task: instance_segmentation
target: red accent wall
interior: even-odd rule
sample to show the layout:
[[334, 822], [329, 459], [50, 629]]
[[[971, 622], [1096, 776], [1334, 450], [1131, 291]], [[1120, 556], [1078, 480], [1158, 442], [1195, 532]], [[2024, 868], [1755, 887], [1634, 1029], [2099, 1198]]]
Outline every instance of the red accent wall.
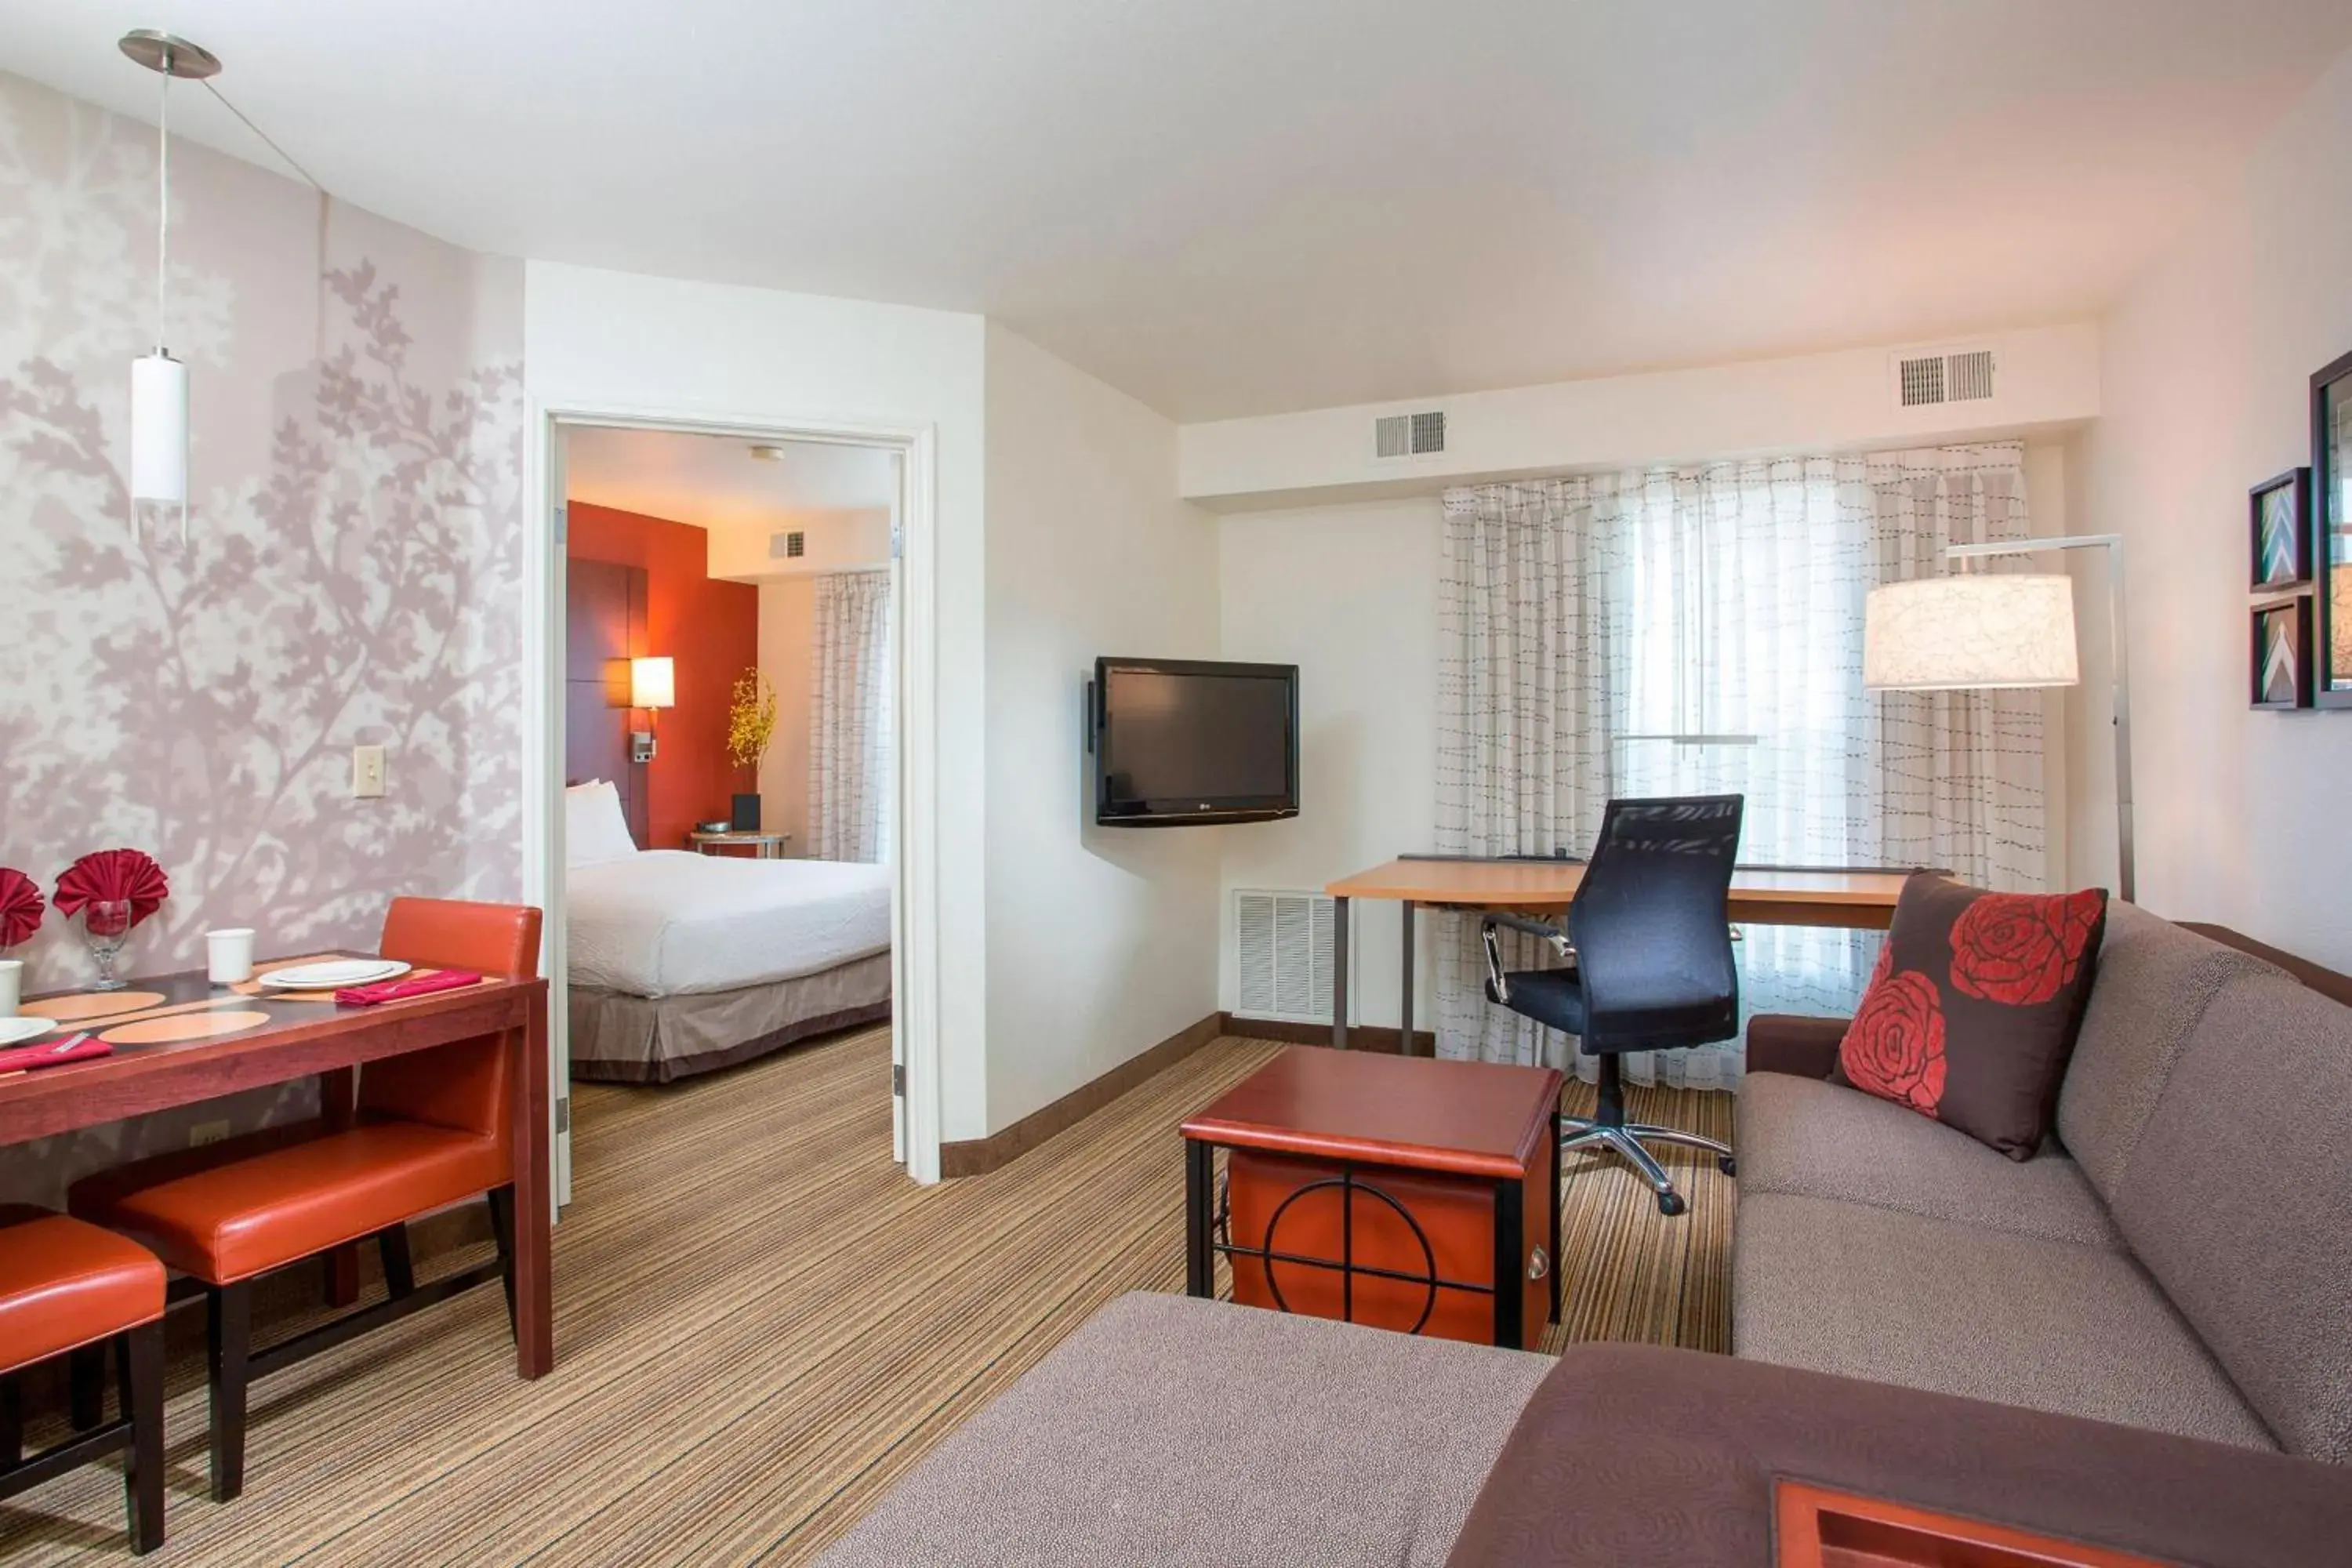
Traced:
[[674, 658], [677, 706], [656, 714], [656, 754], [648, 768], [648, 849], [681, 849], [693, 822], [727, 816], [730, 793], [753, 787], [726, 759], [725, 742], [732, 683], [758, 659], [758, 593], [754, 585], [711, 580], [707, 572], [707, 532], [690, 525], [573, 501], [567, 506], [568, 555], [645, 568], [647, 575], [646, 645], [635, 654]]

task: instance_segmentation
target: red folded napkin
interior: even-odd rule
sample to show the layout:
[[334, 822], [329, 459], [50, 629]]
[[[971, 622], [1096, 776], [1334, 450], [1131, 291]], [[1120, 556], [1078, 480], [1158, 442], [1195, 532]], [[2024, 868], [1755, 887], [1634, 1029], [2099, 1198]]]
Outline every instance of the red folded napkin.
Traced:
[[426, 974], [411, 974], [393, 981], [341, 989], [334, 994], [336, 1003], [350, 1005], [374, 1005], [478, 984], [482, 978], [480, 973], [462, 970], [441, 970]]
[[160, 866], [143, 851], [125, 848], [94, 852], [82, 857], [58, 877], [53, 902], [60, 916], [70, 917], [92, 901], [123, 900], [131, 905], [131, 923], [134, 926], [152, 915], [169, 895], [168, 880]]
[[0, 1051], [0, 1074], [66, 1064], [69, 1062], [110, 1056], [113, 1047], [95, 1037], [84, 1035], [67, 1041], [55, 1041]]
[[29, 939], [42, 923], [47, 903], [37, 884], [22, 872], [9, 868], [0, 868], [0, 949], [15, 946]]

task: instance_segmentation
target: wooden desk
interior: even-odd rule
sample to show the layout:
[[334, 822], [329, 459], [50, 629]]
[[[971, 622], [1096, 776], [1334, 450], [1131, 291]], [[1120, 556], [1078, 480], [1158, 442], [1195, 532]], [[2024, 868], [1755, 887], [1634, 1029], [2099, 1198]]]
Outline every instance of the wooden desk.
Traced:
[[[1570, 860], [1402, 858], [1327, 885], [1326, 893], [1334, 899], [1334, 986], [1332, 1045], [1347, 1046], [1350, 904], [1359, 899], [1397, 901], [1402, 906], [1402, 1043], [1410, 1052], [1414, 986], [1414, 910], [1423, 905], [1444, 909], [1558, 913], [1570, 905], [1586, 870], [1585, 862]], [[1907, 870], [1741, 867], [1735, 871], [1729, 900], [1729, 918], [1741, 923], [1887, 930]]]
[[[86, 1030], [100, 1035], [140, 1021], [170, 1022], [226, 1013], [260, 1015], [260, 1021], [209, 1037], [154, 1044], [116, 1044], [113, 1056], [0, 1078], [0, 1143], [20, 1142], [311, 1076], [320, 1077], [327, 1116], [349, 1115], [350, 1073], [368, 1062], [492, 1034], [507, 1033], [519, 1058], [512, 1066], [518, 1373], [529, 1380], [552, 1370], [551, 1160], [545, 981], [492, 978], [470, 988], [371, 1007], [238, 994], [194, 971], [131, 981], [126, 995], [155, 998], [133, 1009], [61, 1020], [58, 1030], [27, 1045]], [[42, 1001], [72, 998], [77, 1007], [98, 1005], [89, 992], [26, 997], [21, 1013], [42, 1017]]]

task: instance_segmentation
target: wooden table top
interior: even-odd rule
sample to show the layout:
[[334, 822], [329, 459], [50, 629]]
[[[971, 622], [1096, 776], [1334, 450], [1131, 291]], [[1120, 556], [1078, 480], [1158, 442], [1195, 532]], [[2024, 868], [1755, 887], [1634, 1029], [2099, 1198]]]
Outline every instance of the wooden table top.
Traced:
[[[452, 1025], [515, 1010], [519, 999], [544, 989], [544, 980], [486, 977], [479, 984], [370, 1007], [344, 1005], [321, 994], [253, 994], [211, 984], [202, 970], [132, 978], [123, 993], [52, 992], [24, 998], [20, 1016], [59, 1016], [56, 1028], [20, 1045], [37, 1046], [87, 1032], [109, 1041], [112, 1055], [0, 1077], [0, 1143], [16, 1142], [292, 1079], [418, 1047], [418, 1037], [440, 1033], [465, 1038]], [[144, 1038], [179, 1022], [216, 1031], [177, 1039]], [[257, 973], [309, 959], [289, 959], [256, 966]]]
[[1506, 1180], [1523, 1177], [1549, 1132], [1564, 1079], [1555, 1069], [1333, 1050], [1323, 1047], [1292, 1046], [1248, 1079], [1181, 1124], [1186, 1138], [1228, 1146]]
[[[1585, 862], [1566, 860], [1400, 858], [1327, 885], [1325, 892], [1333, 897], [1518, 909], [1562, 909], [1571, 903], [1587, 868]], [[1736, 868], [1731, 891], [1735, 902], [1758, 909], [1780, 904], [1810, 908], [1849, 907], [1859, 910], [1891, 911], [1910, 872], [1898, 870], [1742, 868]]]

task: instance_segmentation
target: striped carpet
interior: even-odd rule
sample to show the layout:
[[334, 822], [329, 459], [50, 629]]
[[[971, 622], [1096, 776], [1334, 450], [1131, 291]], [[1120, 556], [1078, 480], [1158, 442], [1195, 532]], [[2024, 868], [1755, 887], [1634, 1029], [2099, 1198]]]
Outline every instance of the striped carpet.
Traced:
[[[935, 1443], [1107, 1300], [1126, 1290], [1181, 1289], [1181, 1117], [1244, 1078], [1280, 1047], [1223, 1038], [998, 1173], [925, 1190], [904, 1182], [889, 1161], [887, 1035], [867, 1030], [734, 1071], [659, 1090], [580, 1085], [575, 1100], [575, 1202], [557, 1233], [557, 1372], [536, 1385], [516, 1381], [499, 1294], [479, 1290], [257, 1385], [246, 1497], [223, 1508], [205, 1497], [202, 1355], [175, 1354], [170, 1417], [171, 1514], [162, 1563], [790, 1563], [810, 1559]], [[1623, 1169], [1580, 1156], [1565, 1166], [1566, 1320], [1549, 1342], [1626, 1337], [1723, 1349], [1732, 1196], [1710, 1162], [1675, 1164], [1692, 1211], [1669, 1222]], [[100, 1467], [0, 1505], [0, 1561], [44, 1565], [122, 1553], [120, 1472]], [[1728, 1097], [1633, 1091], [1633, 1113], [1725, 1136]], [[268, 1339], [312, 1315], [290, 1275]]]

